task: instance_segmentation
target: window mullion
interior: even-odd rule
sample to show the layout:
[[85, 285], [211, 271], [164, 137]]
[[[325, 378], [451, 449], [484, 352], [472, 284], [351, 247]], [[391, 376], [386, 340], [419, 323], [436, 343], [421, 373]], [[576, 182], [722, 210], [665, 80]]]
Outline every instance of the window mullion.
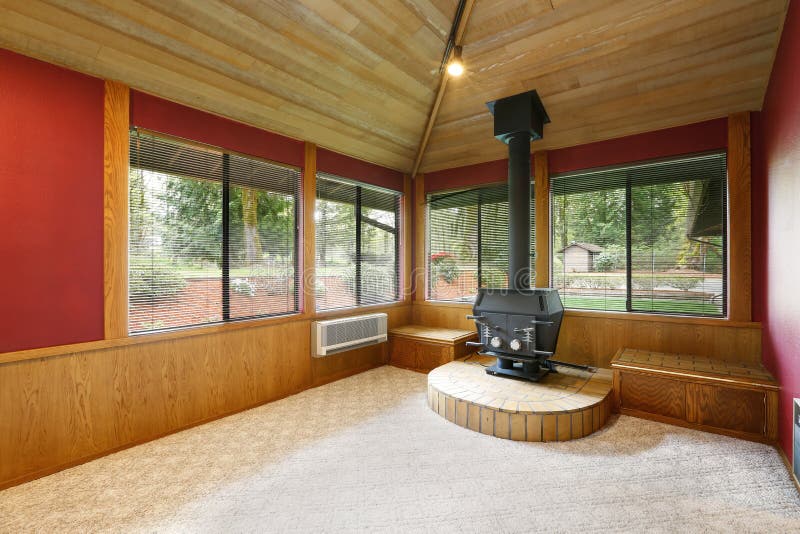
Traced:
[[483, 246], [482, 225], [482, 191], [480, 191], [478, 196], [477, 217], [477, 281], [478, 287], [483, 287], [482, 266], [482, 250]]
[[355, 272], [356, 305], [362, 305], [362, 237], [361, 232], [362, 226], [362, 187], [356, 187], [355, 212], [356, 221], [355, 228], [356, 259]]
[[223, 156], [222, 210], [222, 313], [223, 321], [229, 321], [231, 317], [230, 312], [230, 207], [230, 156], [226, 152]]
[[631, 233], [632, 225], [632, 186], [630, 173], [626, 173], [626, 178], [626, 309], [629, 313], [633, 309], [632, 298], [632, 292], [633, 288], [632, 279], [632, 237]]

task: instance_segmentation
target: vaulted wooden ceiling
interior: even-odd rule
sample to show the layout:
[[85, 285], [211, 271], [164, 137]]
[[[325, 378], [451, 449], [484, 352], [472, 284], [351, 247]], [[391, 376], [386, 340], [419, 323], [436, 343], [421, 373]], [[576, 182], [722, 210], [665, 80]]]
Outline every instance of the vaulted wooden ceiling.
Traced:
[[[402, 171], [411, 170], [440, 79], [438, 69], [458, 0], [88, 0], [0, 0], [0, 46], [104, 78], [119, 80], [135, 88]], [[788, 1], [784, 0], [477, 0], [468, 20], [463, 43], [467, 74], [448, 84], [422, 163], [423, 172], [505, 157], [505, 146], [492, 139], [492, 121], [484, 102], [537, 88], [552, 120], [536, 149], [568, 146], [719, 117], [735, 111], [760, 109]]]

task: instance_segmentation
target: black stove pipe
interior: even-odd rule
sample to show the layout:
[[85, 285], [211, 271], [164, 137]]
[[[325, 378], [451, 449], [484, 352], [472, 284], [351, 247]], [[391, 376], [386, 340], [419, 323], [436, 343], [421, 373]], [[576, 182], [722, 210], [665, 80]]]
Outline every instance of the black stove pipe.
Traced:
[[530, 204], [531, 196], [530, 187], [531, 167], [530, 163], [531, 155], [531, 136], [528, 131], [513, 133], [507, 140], [508, 144], [509, 163], [508, 172], [509, 218], [509, 288], [516, 290], [530, 288]]
[[515, 290], [530, 289], [530, 219], [531, 141], [542, 138], [544, 124], [551, 122], [536, 91], [532, 90], [486, 103], [494, 118], [494, 132], [495, 138], [507, 144], [509, 157], [508, 180], [509, 210], [509, 289]]

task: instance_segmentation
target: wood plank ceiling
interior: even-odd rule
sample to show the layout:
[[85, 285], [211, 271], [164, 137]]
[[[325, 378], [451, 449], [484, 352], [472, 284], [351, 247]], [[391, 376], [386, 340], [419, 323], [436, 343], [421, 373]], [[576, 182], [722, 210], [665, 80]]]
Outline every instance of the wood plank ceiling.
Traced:
[[[440, 80], [438, 69], [458, 0], [139, 0], [0, 0], [0, 46], [104, 78], [118, 80], [138, 89], [402, 171], [410, 171]], [[537, 88], [552, 120], [533, 149], [563, 147], [704, 120], [761, 107], [788, 0], [476, 0], [464, 34], [465, 76], [449, 82], [422, 163], [422, 172], [506, 157], [505, 146], [492, 139], [492, 121], [484, 102]]]

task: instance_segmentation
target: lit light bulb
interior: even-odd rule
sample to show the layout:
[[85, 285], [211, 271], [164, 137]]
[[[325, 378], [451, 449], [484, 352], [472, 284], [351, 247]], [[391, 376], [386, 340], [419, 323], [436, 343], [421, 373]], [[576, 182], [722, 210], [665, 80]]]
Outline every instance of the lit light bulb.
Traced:
[[464, 66], [463, 62], [461, 58], [462, 46], [456, 46], [453, 50], [453, 54], [451, 59], [447, 67], [447, 71], [450, 76], [458, 77], [462, 75], [464, 71]]
[[453, 61], [448, 65], [447, 70], [448, 74], [452, 76], [460, 76], [463, 74], [464, 70], [463, 64], [461, 62]]

